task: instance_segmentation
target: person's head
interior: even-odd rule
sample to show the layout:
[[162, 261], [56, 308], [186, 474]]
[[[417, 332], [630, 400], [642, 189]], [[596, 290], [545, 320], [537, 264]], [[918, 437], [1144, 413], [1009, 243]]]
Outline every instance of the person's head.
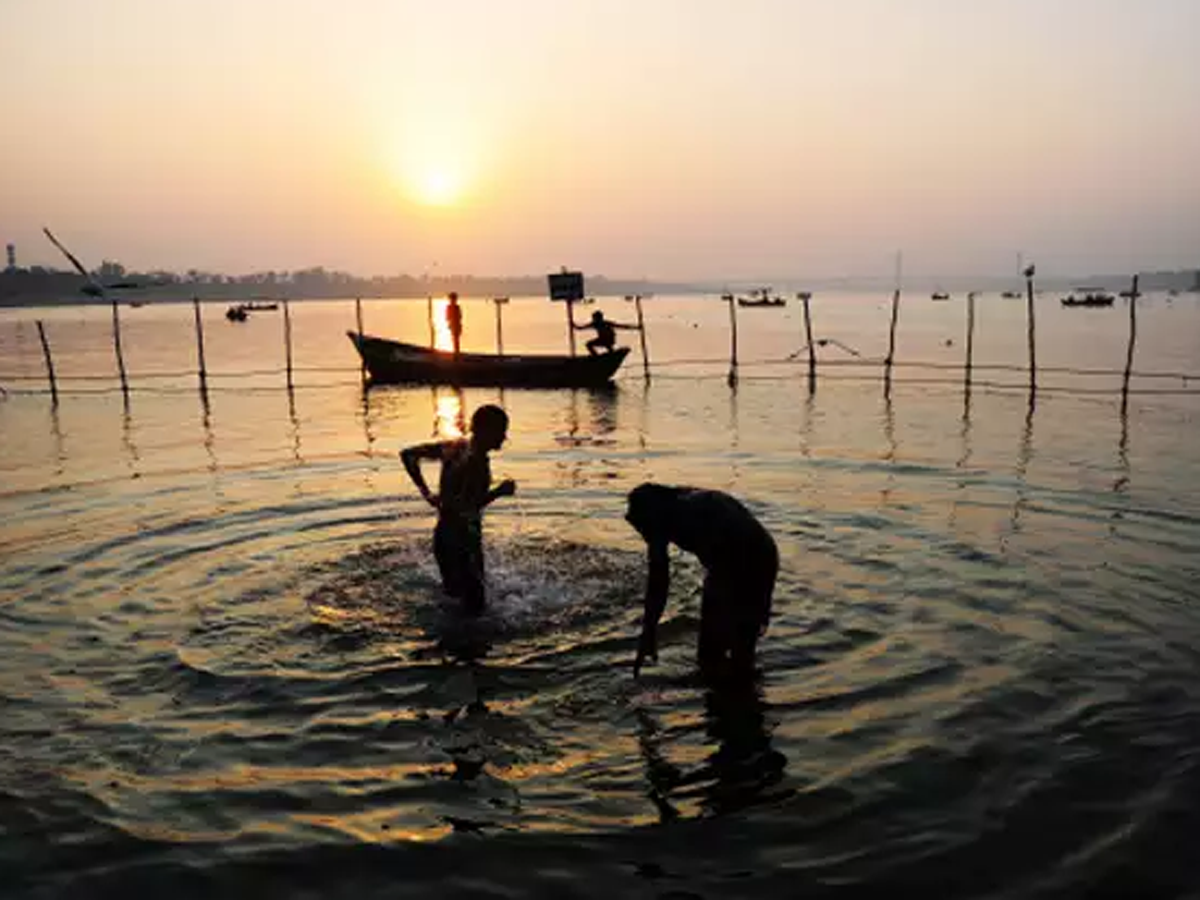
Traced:
[[471, 433], [472, 441], [485, 450], [492, 450], [500, 448], [506, 439], [509, 420], [507, 414], [500, 406], [488, 404], [477, 408], [471, 418]]
[[591, 317], [592, 322], [597, 323], [603, 321], [603, 314], [598, 310], [592, 312]]
[[458, 300], [458, 296], [457, 292], [451, 291], [448, 295], [448, 299], [450, 304], [456, 304]]
[[646, 481], [629, 492], [626, 519], [646, 540], [666, 540], [671, 524], [679, 489]]

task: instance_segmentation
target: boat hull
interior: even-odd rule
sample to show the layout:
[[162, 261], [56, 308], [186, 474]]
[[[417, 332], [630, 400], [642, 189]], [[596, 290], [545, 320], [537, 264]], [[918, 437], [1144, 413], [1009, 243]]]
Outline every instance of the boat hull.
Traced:
[[347, 335], [358, 351], [373, 384], [449, 384], [461, 386], [503, 386], [536, 388], [593, 387], [608, 384], [629, 353], [629, 348], [618, 348], [610, 353], [577, 356], [545, 355], [500, 355], [463, 353], [456, 358], [452, 353], [347, 331]]

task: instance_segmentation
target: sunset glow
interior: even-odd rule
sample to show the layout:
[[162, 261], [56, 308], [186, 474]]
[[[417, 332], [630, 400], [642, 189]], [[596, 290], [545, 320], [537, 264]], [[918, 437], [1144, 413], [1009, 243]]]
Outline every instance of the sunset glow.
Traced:
[[[1200, 126], [1193, 112], [1200, 85], [1193, 44], [1200, 27], [1200, 5], [1188, 0], [1009, 0], [816, 3], [793, 0], [575, 3], [467, 0], [451, 6], [372, 0], [353, 5], [211, 0], [199, 30], [190, 4], [119, 0], [97, 5], [58, 0], [12, 0], [0, 36], [0, 67], [12, 140], [0, 144], [0, 196], [6, 234], [25, 264], [58, 264], [40, 229], [52, 225], [88, 259], [115, 259], [131, 267], [235, 272], [327, 266], [361, 274], [419, 272], [434, 258], [456, 273], [522, 274], [549, 271], [565, 263], [607, 275], [716, 280], [887, 273], [902, 247], [908, 272], [1008, 274], [1019, 249], [1049, 272], [1191, 266], [1200, 250]], [[1063, 64], [1077, 48], [1108, 65]]]

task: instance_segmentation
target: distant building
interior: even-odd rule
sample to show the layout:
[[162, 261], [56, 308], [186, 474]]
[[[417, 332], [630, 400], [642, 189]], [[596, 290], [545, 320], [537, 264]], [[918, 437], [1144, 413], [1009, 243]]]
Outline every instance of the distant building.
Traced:
[[6, 272], [13, 272], [16, 268], [16, 249], [15, 244], [11, 243], [6, 244], [7, 258], [7, 263]]

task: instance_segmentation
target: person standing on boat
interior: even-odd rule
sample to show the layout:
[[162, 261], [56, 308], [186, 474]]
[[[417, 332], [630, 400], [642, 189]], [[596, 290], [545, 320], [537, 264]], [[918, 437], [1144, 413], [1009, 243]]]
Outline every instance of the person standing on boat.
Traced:
[[[508, 478], [492, 489], [489, 452], [500, 448], [507, 437], [508, 417], [502, 408], [489, 404], [477, 408], [471, 418], [470, 437], [409, 446], [399, 453], [405, 469], [425, 500], [439, 512], [433, 538], [433, 549], [446, 593], [462, 601], [465, 610], [475, 616], [485, 608], [484, 567], [482, 544], [482, 512], [493, 500], [515, 494], [516, 483]], [[427, 460], [441, 461], [438, 494], [431, 493], [420, 468], [420, 463]]]
[[596, 337], [586, 342], [586, 347], [590, 355], [596, 355], [601, 348], [606, 352], [611, 352], [615, 349], [616, 339], [615, 329], [637, 330], [637, 326], [615, 323], [604, 318], [603, 313], [598, 310], [593, 312], [589, 322], [582, 324], [571, 324], [577, 330], [595, 329]]
[[648, 572], [642, 628], [634, 668], [635, 678], [646, 660], [657, 661], [657, 627], [665, 606], [670, 582], [668, 548], [671, 543], [696, 556], [705, 569], [698, 648], [698, 664], [704, 676], [742, 678], [752, 675], [757, 641], [767, 628], [778, 567], [778, 553], [775, 541], [753, 514], [737, 499], [721, 491], [686, 487], [676, 487], [646, 482], [629, 492], [626, 519], [647, 542]]
[[446, 320], [452, 338], [453, 352], [456, 358], [459, 354], [462, 331], [462, 310], [458, 302], [458, 292], [450, 292], [448, 296], [449, 303], [446, 310]]

